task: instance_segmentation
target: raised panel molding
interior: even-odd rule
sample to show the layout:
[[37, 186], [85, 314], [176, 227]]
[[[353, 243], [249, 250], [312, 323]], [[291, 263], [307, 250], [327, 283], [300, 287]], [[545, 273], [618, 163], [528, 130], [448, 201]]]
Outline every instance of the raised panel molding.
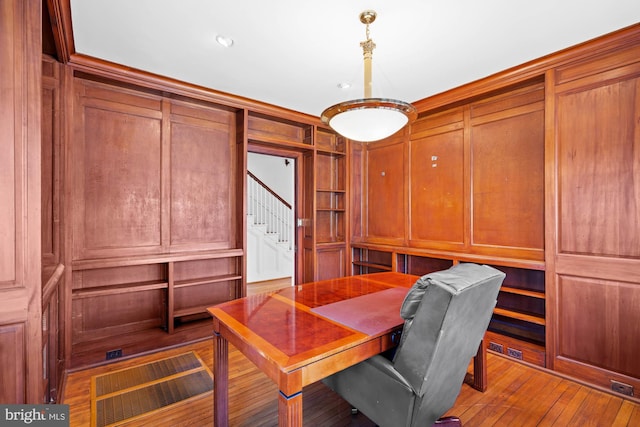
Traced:
[[635, 345], [640, 335], [640, 285], [621, 282], [569, 276], [559, 276], [558, 281], [559, 292], [562, 296], [559, 302], [558, 337], [558, 356], [617, 372], [640, 379], [640, 362]]
[[170, 184], [171, 190], [170, 213], [170, 245], [174, 247], [182, 245], [197, 246], [201, 249], [230, 248], [235, 247], [234, 222], [234, 202], [236, 195], [235, 170], [232, 165], [236, 165], [236, 151], [234, 114], [226, 111], [216, 111], [212, 109], [188, 107], [181, 105], [179, 110], [172, 104], [172, 110], [177, 110], [180, 115], [174, 113], [171, 117], [170, 152]]
[[368, 144], [366, 152], [367, 176], [365, 234], [366, 241], [379, 243], [394, 244], [403, 244], [405, 240], [405, 222], [407, 206], [405, 184], [406, 167], [404, 162], [406, 145], [402, 139], [386, 143]]
[[78, 78], [74, 80], [76, 95], [75, 133], [71, 151], [72, 161], [74, 260], [99, 259], [136, 255], [173, 253], [181, 251], [231, 249], [236, 247], [236, 167], [237, 162], [236, 113], [226, 108], [219, 108], [201, 103], [173, 100], [159, 96]]
[[344, 246], [328, 247], [317, 248], [316, 279], [317, 280], [321, 280], [338, 278], [347, 275], [345, 271], [346, 250]]
[[640, 259], [640, 178], [637, 116], [640, 112], [637, 100], [640, 96], [640, 77], [630, 77], [619, 81], [595, 87], [588, 86], [581, 90], [558, 94], [557, 99], [558, 122], [557, 135], [558, 146], [559, 228], [558, 253], [621, 257]]
[[440, 126], [432, 129], [430, 133], [422, 132], [422, 137], [410, 141], [410, 192], [411, 198], [409, 239], [412, 246], [420, 247], [429, 246], [441, 249], [462, 249], [465, 244], [465, 194], [464, 131], [460, 122], [456, 121], [445, 127]]
[[640, 334], [640, 225], [640, 174], [639, 137], [640, 62], [638, 58], [638, 32], [636, 28], [636, 40], [585, 60], [562, 66], [550, 73], [549, 104], [553, 126], [548, 138], [556, 153], [555, 162], [549, 172], [552, 187], [558, 187], [551, 202], [548, 228], [558, 232], [553, 241], [547, 240], [553, 265], [548, 286], [550, 331], [550, 362], [555, 370], [580, 379], [607, 390], [611, 390], [611, 380], [619, 381], [640, 389], [640, 363], [638, 341]]
[[41, 57], [42, 48], [41, 15], [42, 0], [2, 0], [0, 4], [0, 78], [0, 163], [0, 367], [0, 403], [40, 403], [42, 399], [41, 278], [41, 124], [42, 110]]
[[525, 251], [538, 251], [541, 260], [544, 246], [544, 125], [544, 113], [540, 104], [536, 110], [528, 113], [505, 117], [473, 126], [471, 142], [472, 172], [472, 246], [499, 246]]
[[24, 352], [25, 340], [25, 328], [23, 323], [0, 325], [0, 364], [2, 372], [2, 381], [0, 381], [0, 402], [5, 403], [25, 403], [25, 356]]

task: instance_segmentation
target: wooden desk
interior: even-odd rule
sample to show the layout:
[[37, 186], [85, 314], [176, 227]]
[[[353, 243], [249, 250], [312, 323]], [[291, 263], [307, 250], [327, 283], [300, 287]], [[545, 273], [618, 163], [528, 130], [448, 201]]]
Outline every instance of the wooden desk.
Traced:
[[[302, 393], [303, 387], [393, 347], [403, 322], [399, 315], [402, 300], [419, 276], [390, 272], [385, 272], [314, 282], [283, 289], [275, 293], [252, 296], [235, 300], [208, 308], [209, 313], [213, 316], [214, 346], [214, 425], [228, 426], [228, 342], [230, 342], [279, 386], [278, 410], [279, 426], [302, 426]], [[474, 363], [475, 388], [483, 389], [486, 376], [477, 369], [487, 369], [480, 349]]]

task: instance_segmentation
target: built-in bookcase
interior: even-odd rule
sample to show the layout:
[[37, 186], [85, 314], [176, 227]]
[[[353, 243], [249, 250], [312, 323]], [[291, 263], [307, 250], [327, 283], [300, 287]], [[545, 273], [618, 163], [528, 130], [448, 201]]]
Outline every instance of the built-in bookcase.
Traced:
[[315, 144], [316, 149], [315, 166], [315, 234], [316, 248], [315, 279], [318, 280], [344, 276], [347, 269], [347, 233], [347, 171], [346, 164], [347, 160], [346, 140], [333, 132], [325, 129], [317, 129]]
[[533, 263], [528, 267], [503, 265], [507, 263], [495, 260], [448, 254], [402, 251], [362, 245], [352, 245], [352, 274], [363, 274], [387, 271], [395, 271], [422, 276], [429, 273], [446, 269], [458, 263], [471, 262], [489, 265], [506, 273], [506, 277], [501, 288], [494, 314], [490, 323], [485, 344], [492, 350], [543, 366], [545, 365], [545, 274], [538, 263]]

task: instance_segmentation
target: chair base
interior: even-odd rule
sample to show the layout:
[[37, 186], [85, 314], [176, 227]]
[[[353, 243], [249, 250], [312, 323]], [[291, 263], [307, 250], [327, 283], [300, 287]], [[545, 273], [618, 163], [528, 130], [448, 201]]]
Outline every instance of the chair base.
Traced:
[[446, 417], [443, 417], [437, 420], [433, 425], [433, 426], [444, 427], [462, 427], [462, 424], [459, 418], [454, 416], [450, 416]]
[[[432, 426], [441, 427], [462, 427], [461, 421], [458, 417], [452, 416], [446, 416], [448, 417], [443, 417], [437, 420]], [[351, 407], [351, 414], [356, 415], [360, 412], [356, 407]]]

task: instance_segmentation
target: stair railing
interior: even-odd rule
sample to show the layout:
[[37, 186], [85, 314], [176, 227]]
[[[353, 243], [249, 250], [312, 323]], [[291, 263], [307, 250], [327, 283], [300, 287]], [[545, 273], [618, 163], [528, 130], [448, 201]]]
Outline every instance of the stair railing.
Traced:
[[287, 242], [290, 251], [292, 248], [292, 235], [291, 231], [293, 220], [293, 213], [291, 205], [253, 174], [248, 171], [248, 176], [247, 185], [248, 191], [247, 204], [248, 214], [253, 216], [255, 224], [266, 225], [266, 232], [276, 234], [279, 242]]

